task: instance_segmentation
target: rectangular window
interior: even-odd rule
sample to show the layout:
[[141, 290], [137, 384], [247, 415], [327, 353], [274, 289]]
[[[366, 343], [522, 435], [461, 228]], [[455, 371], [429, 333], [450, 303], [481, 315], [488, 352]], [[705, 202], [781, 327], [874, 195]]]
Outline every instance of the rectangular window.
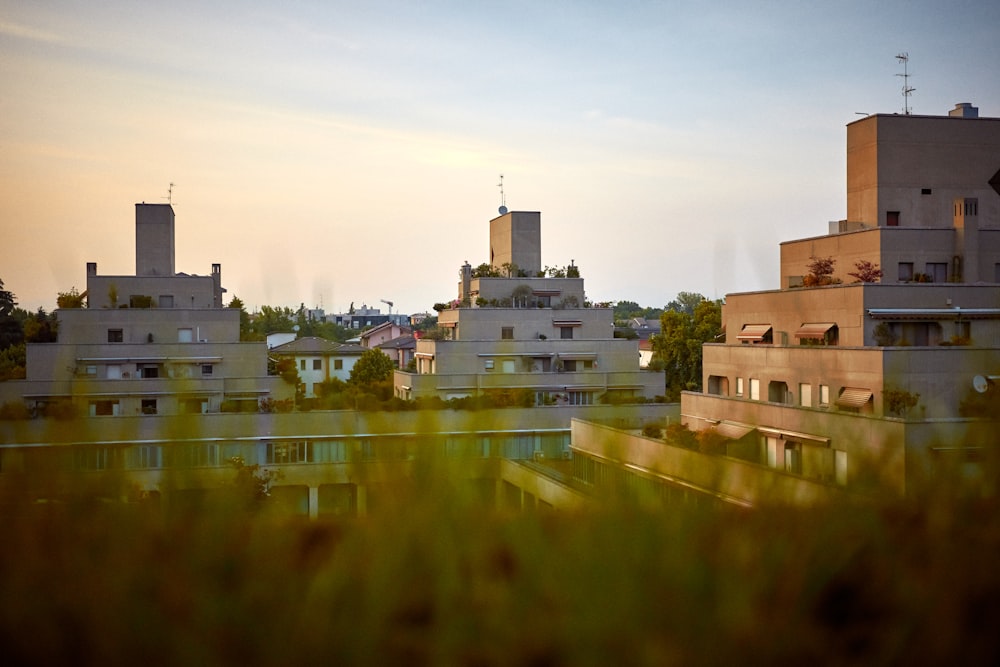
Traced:
[[501, 334], [501, 340], [513, 340], [514, 336], [514, 331], [513, 327], [502, 327]]
[[926, 273], [931, 282], [935, 282], [940, 283], [947, 282], [948, 264], [947, 262], [937, 262], [933, 263], [929, 262], [926, 265]]
[[805, 383], [799, 383], [800, 406], [805, 407], [812, 407], [811, 388], [811, 384]]
[[898, 265], [898, 280], [903, 282], [913, 281], [913, 271], [914, 267], [913, 262], [900, 262]]
[[142, 414], [147, 415], [153, 415], [157, 414], [157, 399], [141, 399], [141, 410]]
[[193, 342], [193, 328], [178, 328], [178, 343], [189, 343]]
[[201, 364], [201, 372], [203, 376], [213, 375], [214, 371], [214, 368], [212, 364]]
[[593, 405], [593, 392], [579, 391], [568, 392], [568, 404], [573, 405]]
[[513, 373], [515, 372], [515, 360], [511, 359], [503, 359], [502, 362], [502, 372], [506, 374]]
[[900, 211], [887, 211], [886, 216], [886, 226], [899, 226], [900, 216]]
[[840, 486], [846, 486], [847, 482], [847, 453], [844, 451], [834, 450], [835, 483]]
[[123, 329], [108, 329], [107, 336], [107, 343], [119, 343], [123, 342]]
[[759, 379], [750, 379], [749, 383], [750, 385], [750, 400], [760, 400], [760, 383]]
[[113, 364], [115, 365], [108, 365], [106, 368], [106, 375], [107, 379], [115, 379], [113, 380], [121, 379], [122, 375], [122, 369], [121, 365]]
[[921, 190], [921, 194], [924, 195], [931, 195], [932, 193], [932, 189], [930, 188], [922, 188]]
[[736, 377], [736, 396], [744, 396], [744, 386], [742, 377]]
[[819, 387], [819, 405], [829, 405], [830, 401], [830, 388], [828, 385], [820, 384]]
[[564, 371], [569, 372], [573, 372], [577, 371], [577, 360], [564, 360], [563, 363], [564, 367]]
[[174, 308], [174, 295], [159, 295], [158, 300], [158, 308]]
[[318, 371], [322, 370], [322, 360], [318, 359], [314, 359], [313, 361], [312, 368], [314, 371]]
[[305, 369], [306, 371], [306, 361], [305, 359], [301, 359], [300, 362], [300, 370], [304, 371]]
[[159, 377], [159, 367], [155, 365], [144, 365], [139, 367], [140, 377], [144, 379], [155, 379]]
[[573, 339], [573, 335], [574, 327], [563, 326], [565, 327], [560, 327], [560, 339]]
[[797, 474], [802, 474], [802, 457], [801, 444], [793, 442], [785, 442], [784, 449], [784, 467], [786, 472]]
[[333, 363], [334, 363], [334, 369], [337, 370], [342, 370], [343, 368], [343, 360], [341, 359], [335, 359]]
[[90, 416], [117, 416], [119, 413], [119, 401], [103, 400], [101, 401], [92, 401], [90, 404]]

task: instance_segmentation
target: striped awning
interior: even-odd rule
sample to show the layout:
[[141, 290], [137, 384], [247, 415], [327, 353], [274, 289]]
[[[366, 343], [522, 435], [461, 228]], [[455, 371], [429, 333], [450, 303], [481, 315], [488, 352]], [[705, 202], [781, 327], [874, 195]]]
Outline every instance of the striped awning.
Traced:
[[836, 323], [804, 323], [794, 334], [795, 337], [801, 339], [823, 339], [829, 330], [836, 326]]
[[573, 352], [562, 352], [558, 354], [560, 359], [567, 360], [593, 360], [597, 358], [597, 353]]
[[582, 321], [577, 319], [553, 319], [553, 326], [560, 327], [577, 327], [582, 326]]
[[762, 341], [772, 328], [770, 324], [746, 324], [737, 336], [737, 340], [742, 341], [758, 342]]
[[865, 405], [872, 398], [873, 392], [867, 389], [853, 388], [844, 388], [836, 401], [836, 405], [842, 407], [859, 408]]
[[756, 430], [754, 426], [742, 424], [736, 422], [722, 421], [714, 426], [715, 432], [722, 436], [730, 439], [737, 440]]

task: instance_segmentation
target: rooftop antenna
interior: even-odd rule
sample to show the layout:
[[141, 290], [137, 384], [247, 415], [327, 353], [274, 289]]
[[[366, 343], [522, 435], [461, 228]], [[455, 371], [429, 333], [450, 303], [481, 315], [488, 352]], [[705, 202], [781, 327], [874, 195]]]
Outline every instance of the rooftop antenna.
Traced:
[[498, 185], [500, 190], [501, 200], [501, 204], [498, 210], [501, 215], [507, 214], [508, 210], [505, 204], [505, 196], [503, 188], [503, 174], [500, 174], [500, 181]]
[[172, 202], [172, 190], [175, 184], [173, 182], [169, 183], [168, 191], [168, 195], [166, 198], [168, 201], [168, 205], [173, 203]]
[[901, 52], [896, 57], [898, 62], [902, 64], [904, 68], [904, 73], [895, 75], [903, 78], [904, 82], [902, 89], [902, 94], [904, 98], [904, 115], [910, 115], [909, 98], [915, 88], [909, 86], [908, 81], [909, 76], [908, 71], [908, 61], [909, 59], [908, 52]]

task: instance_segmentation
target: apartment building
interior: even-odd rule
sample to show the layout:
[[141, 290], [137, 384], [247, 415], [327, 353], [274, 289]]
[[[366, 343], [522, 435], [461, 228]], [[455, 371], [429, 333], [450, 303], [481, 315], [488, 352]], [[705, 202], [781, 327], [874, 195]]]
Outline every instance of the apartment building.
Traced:
[[28, 344], [26, 380], [4, 383], [5, 395], [14, 392], [33, 409], [43, 412], [53, 403], [70, 401], [81, 411], [94, 416], [143, 415], [216, 412], [222, 410], [256, 410], [261, 398], [283, 398], [292, 394], [277, 377], [268, 376], [266, 343], [240, 342], [240, 311], [224, 307], [220, 264], [213, 264], [209, 275], [195, 275], [175, 272], [175, 215], [171, 204], [136, 204], [136, 275], [99, 275], [96, 262], [87, 263], [87, 309], [58, 309], [58, 342]]
[[457, 298], [452, 307], [438, 313], [439, 335], [417, 339], [415, 348], [416, 372], [396, 371], [393, 384], [397, 396], [406, 399], [435, 396], [446, 400], [500, 392], [533, 391], [535, 405], [589, 405], [604, 401], [652, 398], [663, 393], [663, 375], [640, 370], [638, 342], [614, 337], [612, 309], [587, 307], [583, 280], [573, 263], [558, 277], [543, 275], [541, 261], [541, 213], [504, 210], [490, 222], [490, 275], [478, 274], [468, 262], [461, 267]]
[[[1000, 118], [981, 118], [973, 106], [961, 103], [948, 116], [872, 115], [847, 125], [847, 219], [830, 224], [828, 234], [782, 243], [779, 290], [727, 295], [723, 313], [726, 342], [703, 346], [703, 392], [682, 395], [682, 421], [695, 430], [711, 429], [730, 439], [729, 453], [791, 474], [858, 490], [907, 494], [947, 473], [983, 478], [998, 446], [997, 416], [981, 409], [995, 389], [989, 377], [1000, 373]], [[833, 259], [832, 271], [817, 281], [808, 268], [818, 259]], [[859, 270], [865, 263], [882, 271], [881, 278]]]

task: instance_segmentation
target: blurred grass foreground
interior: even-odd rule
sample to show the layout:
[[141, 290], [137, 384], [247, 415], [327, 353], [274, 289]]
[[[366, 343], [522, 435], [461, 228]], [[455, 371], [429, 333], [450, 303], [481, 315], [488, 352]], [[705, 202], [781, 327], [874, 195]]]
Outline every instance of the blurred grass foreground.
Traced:
[[3, 547], [0, 551], [0, 659], [3, 664], [284, 665], [355, 664], [423, 665], [997, 664], [1000, 621], [1000, 514], [994, 500], [891, 501], [848, 506], [745, 508], [708, 505], [651, 510], [627, 502], [570, 511], [504, 511], [451, 483], [445, 467], [427, 466], [366, 515], [307, 519], [278, 512], [239, 485], [209, 501], [166, 509], [152, 502], [114, 503], [83, 493], [59, 503], [21, 503], [5, 498]]

